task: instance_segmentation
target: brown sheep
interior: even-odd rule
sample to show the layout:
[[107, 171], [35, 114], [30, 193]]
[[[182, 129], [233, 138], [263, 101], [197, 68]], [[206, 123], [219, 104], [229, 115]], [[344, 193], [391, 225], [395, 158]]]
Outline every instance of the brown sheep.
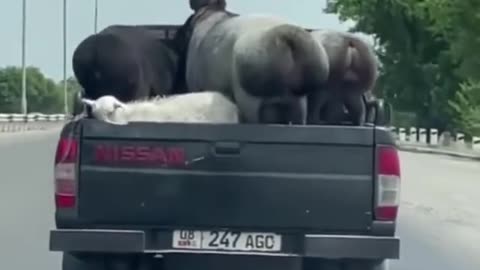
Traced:
[[354, 125], [361, 125], [365, 120], [365, 101], [362, 95], [374, 88], [378, 75], [378, 63], [373, 49], [364, 41], [359, 37], [352, 33], [330, 30], [311, 30], [311, 34], [319, 44], [323, 46], [328, 56], [329, 62], [329, 76], [326, 87], [329, 91], [318, 91], [310, 95], [308, 99], [308, 124], [331, 123], [336, 123], [347, 120], [351, 121]]

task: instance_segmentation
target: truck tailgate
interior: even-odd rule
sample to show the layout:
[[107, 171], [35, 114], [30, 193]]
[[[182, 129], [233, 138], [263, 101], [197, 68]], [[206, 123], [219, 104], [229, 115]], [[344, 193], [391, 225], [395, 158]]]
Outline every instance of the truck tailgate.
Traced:
[[216, 227], [270, 229], [293, 229], [360, 232], [368, 230], [372, 221], [374, 162], [374, 129], [365, 127], [320, 127], [306, 126], [296, 127], [252, 125], [169, 124], [135, 123], [125, 126], [116, 126], [87, 119], [82, 124], [77, 213], [79, 218], [97, 224], [161, 227]]

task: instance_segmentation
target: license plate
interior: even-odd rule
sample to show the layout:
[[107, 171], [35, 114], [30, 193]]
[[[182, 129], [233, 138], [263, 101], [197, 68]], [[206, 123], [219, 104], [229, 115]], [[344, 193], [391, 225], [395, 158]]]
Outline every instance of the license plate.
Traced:
[[281, 235], [273, 233], [257, 233], [230, 231], [225, 231], [221, 230], [217, 231], [203, 231], [181, 230], [176, 230], [173, 234], [173, 248], [182, 249], [218, 250], [237, 251], [242, 251], [246, 252], [250, 251], [261, 252], [277, 252], [281, 250], [282, 239]]

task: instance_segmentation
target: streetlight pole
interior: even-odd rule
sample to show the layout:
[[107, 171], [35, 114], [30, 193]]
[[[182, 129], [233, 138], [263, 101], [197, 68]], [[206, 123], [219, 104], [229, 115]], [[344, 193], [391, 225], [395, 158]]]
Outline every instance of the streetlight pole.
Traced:
[[68, 112], [68, 94], [67, 73], [67, 0], [64, 0], [63, 3], [63, 80], [64, 102], [64, 112], [67, 116]]
[[22, 9], [22, 82], [21, 89], [22, 87], [21, 102], [21, 110], [23, 114], [27, 114], [27, 103], [26, 82], [26, 0], [23, 0]]
[[94, 15], [94, 31], [95, 35], [97, 33], [98, 25], [98, 0], [95, 0]]

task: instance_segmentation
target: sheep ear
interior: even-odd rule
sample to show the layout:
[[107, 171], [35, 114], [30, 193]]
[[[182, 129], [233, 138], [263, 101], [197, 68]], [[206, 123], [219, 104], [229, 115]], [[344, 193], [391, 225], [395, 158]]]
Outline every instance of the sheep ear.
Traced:
[[124, 109], [126, 107], [124, 103], [120, 102], [116, 102], [115, 101], [114, 106], [115, 109], [120, 108]]
[[87, 105], [90, 106], [92, 106], [93, 107], [95, 103], [94, 101], [89, 99], [83, 98], [82, 97], [82, 102]]

